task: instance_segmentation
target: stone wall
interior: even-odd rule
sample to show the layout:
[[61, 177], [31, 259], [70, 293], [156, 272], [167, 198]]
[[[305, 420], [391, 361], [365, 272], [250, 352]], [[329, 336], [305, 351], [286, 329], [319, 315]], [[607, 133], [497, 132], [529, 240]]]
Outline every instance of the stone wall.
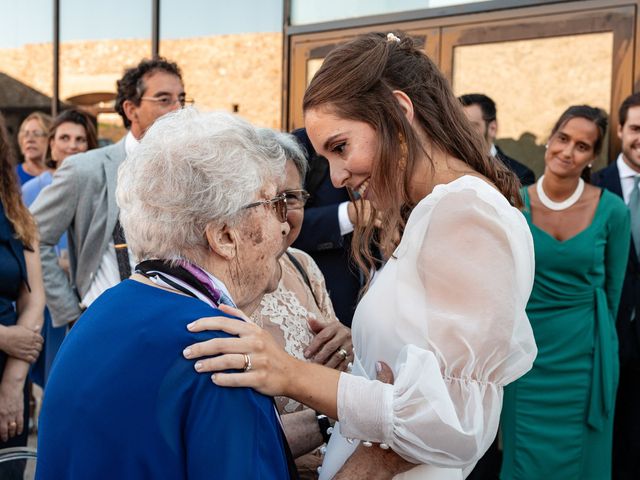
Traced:
[[[282, 33], [250, 33], [161, 41], [161, 55], [178, 63], [183, 71], [185, 86], [188, 96], [194, 98], [198, 107], [203, 110], [220, 110], [235, 111], [256, 125], [279, 128], [281, 123], [281, 109]], [[115, 92], [115, 81], [121, 77], [124, 68], [134, 65], [142, 58], [150, 56], [151, 46], [149, 40], [100, 40], [96, 41], [76, 41], [62, 43], [60, 49], [60, 96], [62, 100], [81, 94], [96, 92]], [[35, 44], [16, 49], [0, 49], [0, 71], [49, 96], [52, 92], [52, 44]], [[100, 124], [111, 124], [107, 130], [110, 137], [116, 137], [120, 134], [112, 126], [121, 122], [116, 115], [99, 115]]]
[[[511, 154], [531, 165], [539, 174], [543, 168], [541, 155], [546, 138], [553, 123], [567, 106], [578, 103], [587, 103], [608, 110], [610, 104], [613, 37], [610, 32], [583, 35], [456, 47], [453, 86], [456, 94], [483, 92], [494, 98], [498, 106], [499, 136], [501, 145]], [[275, 128], [281, 128], [282, 33], [248, 33], [161, 41], [161, 54], [181, 65], [188, 96], [193, 97], [201, 110], [217, 109], [235, 111], [255, 124]], [[148, 40], [67, 41], [61, 45], [60, 70], [60, 94], [62, 100], [80, 94], [94, 92], [115, 92], [115, 82], [122, 74], [123, 69], [150, 55], [151, 46]], [[52, 57], [50, 44], [26, 45], [19, 49], [0, 49], [0, 70], [50, 96], [52, 87]], [[123, 133], [118, 115], [101, 115], [102, 133], [116, 140]], [[307, 66], [312, 70], [319, 68], [317, 62]]]

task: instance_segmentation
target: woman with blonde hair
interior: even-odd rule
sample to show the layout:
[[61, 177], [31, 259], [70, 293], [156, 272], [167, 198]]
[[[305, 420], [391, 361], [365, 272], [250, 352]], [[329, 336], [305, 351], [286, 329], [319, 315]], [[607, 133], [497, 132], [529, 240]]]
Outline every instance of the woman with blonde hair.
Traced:
[[33, 112], [21, 123], [18, 134], [18, 141], [21, 152], [24, 158], [24, 162], [17, 165], [16, 172], [20, 185], [21, 185], [43, 173], [46, 169], [44, 162], [47, 148], [47, 138], [52, 121], [50, 116], [41, 112]]

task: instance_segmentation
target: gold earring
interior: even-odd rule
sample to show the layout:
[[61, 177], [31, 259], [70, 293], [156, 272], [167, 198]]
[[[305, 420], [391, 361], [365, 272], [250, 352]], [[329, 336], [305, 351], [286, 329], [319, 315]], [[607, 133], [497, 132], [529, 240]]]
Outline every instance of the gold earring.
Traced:
[[398, 166], [403, 172], [406, 168], [408, 159], [408, 147], [404, 136], [401, 132], [399, 135], [399, 145], [400, 157], [398, 161]]

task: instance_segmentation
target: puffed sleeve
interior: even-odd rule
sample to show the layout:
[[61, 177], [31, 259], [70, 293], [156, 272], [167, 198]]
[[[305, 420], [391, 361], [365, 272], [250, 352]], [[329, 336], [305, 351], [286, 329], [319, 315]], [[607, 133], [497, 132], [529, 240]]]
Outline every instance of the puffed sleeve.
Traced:
[[415, 241], [397, 252], [398, 290], [389, 293], [399, 299], [396, 304], [397, 317], [388, 320], [419, 334], [402, 349], [394, 366], [395, 384], [390, 385], [347, 374], [341, 374], [338, 391], [338, 413], [342, 435], [348, 437], [385, 443], [408, 461], [444, 467], [464, 468], [476, 462], [487, 449], [496, 435], [502, 403], [503, 387], [529, 371], [536, 354], [535, 342], [525, 311], [533, 280], [533, 249], [530, 231], [520, 213], [506, 206], [498, 213], [495, 206], [481, 198], [472, 189], [445, 194], [435, 205]]

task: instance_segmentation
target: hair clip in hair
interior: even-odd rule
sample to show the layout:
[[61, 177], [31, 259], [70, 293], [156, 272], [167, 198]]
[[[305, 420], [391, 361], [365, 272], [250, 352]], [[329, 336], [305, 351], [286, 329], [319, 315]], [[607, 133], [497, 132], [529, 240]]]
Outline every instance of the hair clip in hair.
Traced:
[[387, 42], [395, 42], [400, 43], [400, 38], [393, 33], [392, 34], [391, 32], [387, 34]]

